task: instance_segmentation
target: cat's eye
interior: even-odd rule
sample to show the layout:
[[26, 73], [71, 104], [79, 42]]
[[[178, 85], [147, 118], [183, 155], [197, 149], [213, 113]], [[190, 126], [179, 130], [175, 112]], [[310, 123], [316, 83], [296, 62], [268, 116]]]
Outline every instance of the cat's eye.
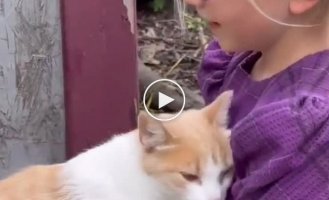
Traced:
[[234, 170], [234, 168], [232, 167], [229, 168], [221, 172], [218, 178], [219, 183], [223, 183], [224, 179], [229, 175], [232, 175]]
[[181, 176], [186, 180], [189, 182], [195, 182], [199, 181], [199, 177], [198, 175], [184, 172], [180, 172]]

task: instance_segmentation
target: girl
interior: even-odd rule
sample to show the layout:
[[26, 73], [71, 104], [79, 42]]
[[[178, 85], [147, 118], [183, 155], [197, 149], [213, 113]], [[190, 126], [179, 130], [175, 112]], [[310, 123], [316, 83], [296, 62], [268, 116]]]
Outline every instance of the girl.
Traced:
[[195, 7], [200, 15], [207, 21], [216, 39], [212, 41], [206, 50], [198, 75], [201, 90], [207, 104], [212, 102], [218, 94], [229, 89], [234, 90], [234, 96], [230, 113], [230, 126], [232, 130], [231, 143], [235, 165], [235, 179], [230, 189], [228, 199], [241, 200], [312, 200], [320, 200], [329, 199], [329, 46], [329, 0], [185, 0], [185, 2]]

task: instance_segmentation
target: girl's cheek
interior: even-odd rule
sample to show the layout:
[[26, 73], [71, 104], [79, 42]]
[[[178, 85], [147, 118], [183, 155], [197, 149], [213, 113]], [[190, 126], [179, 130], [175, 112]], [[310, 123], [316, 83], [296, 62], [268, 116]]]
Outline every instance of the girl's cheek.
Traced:
[[206, 0], [184, 0], [185, 3], [190, 5], [193, 6], [198, 7], [203, 4], [203, 2]]

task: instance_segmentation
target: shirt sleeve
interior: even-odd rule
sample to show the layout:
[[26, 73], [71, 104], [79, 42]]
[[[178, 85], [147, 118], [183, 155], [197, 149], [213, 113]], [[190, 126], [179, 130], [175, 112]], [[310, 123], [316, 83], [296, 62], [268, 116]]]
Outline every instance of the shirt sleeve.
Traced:
[[197, 73], [197, 77], [201, 92], [201, 93], [207, 104], [211, 102], [212, 99], [217, 96], [220, 89], [223, 83], [224, 76], [227, 68], [227, 66], [230, 62], [234, 54], [229, 54], [223, 51], [217, 41], [213, 39], [210, 43], [205, 51], [200, 67]]
[[286, 200], [325, 200], [329, 199], [329, 105], [327, 99], [313, 96], [307, 96], [293, 101], [289, 100], [284, 101], [267, 106], [249, 116], [238, 126], [236, 131], [238, 135], [232, 135], [232, 146], [236, 162], [238, 179], [233, 185], [232, 190], [235, 195], [235, 199]]

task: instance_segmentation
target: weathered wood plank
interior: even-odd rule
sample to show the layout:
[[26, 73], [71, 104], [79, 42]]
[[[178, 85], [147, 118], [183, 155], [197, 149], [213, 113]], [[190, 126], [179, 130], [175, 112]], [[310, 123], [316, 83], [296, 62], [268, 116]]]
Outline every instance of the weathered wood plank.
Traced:
[[51, 163], [63, 161], [65, 157], [64, 134], [64, 111], [63, 88], [61, 38], [59, 0], [0, 0], [0, 178], [3, 177], [24, 166], [37, 163]]

